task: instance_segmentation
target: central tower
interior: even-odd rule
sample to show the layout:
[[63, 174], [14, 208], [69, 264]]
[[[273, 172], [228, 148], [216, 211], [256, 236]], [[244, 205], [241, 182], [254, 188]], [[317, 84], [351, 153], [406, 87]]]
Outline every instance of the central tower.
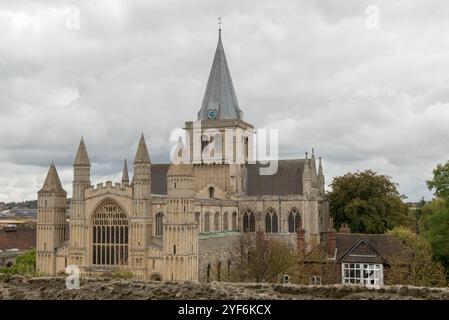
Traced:
[[220, 27], [218, 37], [218, 41], [203, 100], [196, 121], [185, 122], [185, 129], [187, 133], [186, 146], [190, 156], [190, 160], [194, 165], [197, 196], [204, 197], [232, 198], [240, 195], [243, 166], [247, 161], [252, 159], [254, 127], [250, 124], [243, 121], [243, 113], [240, 108], [234, 88], [222, 41], [222, 32]]

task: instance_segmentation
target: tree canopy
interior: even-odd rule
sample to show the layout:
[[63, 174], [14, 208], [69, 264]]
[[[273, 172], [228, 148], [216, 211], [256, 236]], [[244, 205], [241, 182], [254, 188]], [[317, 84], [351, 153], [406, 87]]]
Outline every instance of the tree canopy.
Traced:
[[331, 214], [334, 220], [334, 224], [338, 227], [343, 223], [348, 223], [352, 232], [367, 233], [384, 233], [405, 222], [407, 218], [408, 207], [403, 203], [404, 196], [400, 194], [397, 188], [398, 185], [392, 181], [390, 177], [382, 175], [370, 170], [366, 170], [335, 177], [331, 183], [332, 191], [329, 195], [330, 209]]
[[426, 181], [429, 190], [434, 190], [434, 196], [441, 198], [449, 198], [449, 161], [443, 165], [439, 163], [433, 171], [434, 178], [431, 180]]

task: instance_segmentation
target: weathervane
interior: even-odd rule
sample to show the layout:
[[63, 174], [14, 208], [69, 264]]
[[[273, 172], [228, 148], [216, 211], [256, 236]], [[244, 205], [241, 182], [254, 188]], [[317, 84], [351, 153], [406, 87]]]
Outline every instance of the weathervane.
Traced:
[[219, 25], [219, 31], [221, 31], [222, 19], [222, 17], [218, 17], [218, 19], [216, 20], [218, 20], [217, 24]]

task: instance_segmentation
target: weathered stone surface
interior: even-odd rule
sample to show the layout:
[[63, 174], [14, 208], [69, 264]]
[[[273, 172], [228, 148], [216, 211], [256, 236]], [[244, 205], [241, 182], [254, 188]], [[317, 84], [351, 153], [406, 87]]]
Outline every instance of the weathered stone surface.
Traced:
[[2, 276], [0, 280], [0, 299], [8, 300], [35, 299], [83, 299], [178, 299], [224, 299], [228, 300], [247, 299], [298, 299], [302, 300], [319, 299], [371, 300], [382, 299], [440, 299], [449, 300], [449, 288], [430, 288], [406, 286], [389, 286], [378, 289], [370, 289], [361, 287], [336, 285], [318, 286], [242, 283], [227, 283], [219, 282], [205, 283], [183, 282], [159, 282], [116, 279], [80, 279], [80, 289], [68, 290], [65, 286], [65, 278], [27, 278], [18, 276], [8, 277]]

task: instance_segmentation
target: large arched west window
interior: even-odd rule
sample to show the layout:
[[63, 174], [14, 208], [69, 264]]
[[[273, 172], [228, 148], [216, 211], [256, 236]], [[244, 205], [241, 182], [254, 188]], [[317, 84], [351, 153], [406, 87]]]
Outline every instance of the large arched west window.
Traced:
[[301, 220], [301, 216], [297, 209], [295, 208], [293, 208], [290, 212], [288, 218], [288, 227], [289, 233], [293, 233], [297, 232], [297, 229], [300, 229], [302, 226]]
[[155, 219], [155, 236], [162, 236], [163, 234], [163, 218], [164, 216], [162, 212], [160, 212], [156, 214]]
[[123, 209], [115, 202], [111, 200], [106, 200], [96, 209], [92, 217], [92, 261], [93, 265], [128, 265], [128, 221], [127, 216]]
[[243, 217], [243, 232], [255, 232], [255, 216], [254, 212], [249, 209], [248, 209], [244, 212]]
[[269, 233], [277, 233], [279, 232], [278, 225], [278, 217], [274, 209], [270, 208], [266, 213], [265, 220], [266, 232]]

